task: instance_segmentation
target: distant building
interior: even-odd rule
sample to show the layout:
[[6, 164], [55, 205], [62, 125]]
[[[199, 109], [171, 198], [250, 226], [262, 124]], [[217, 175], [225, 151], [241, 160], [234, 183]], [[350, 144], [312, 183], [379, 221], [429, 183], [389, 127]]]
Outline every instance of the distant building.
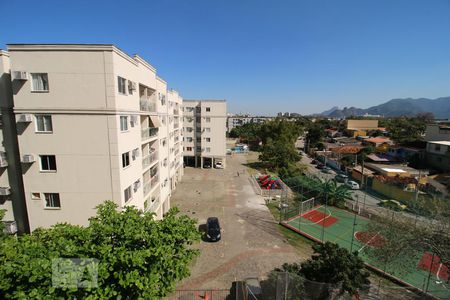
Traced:
[[373, 131], [378, 130], [378, 120], [353, 120], [349, 119], [351, 120], [347, 120], [347, 133], [351, 136], [355, 137], [360, 136], [366, 136], [368, 131]]
[[214, 166], [217, 162], [221, 162], [224, 167], [226, 163], [226, 132], [227, 110], [225, 100], [183, 100], [184, 118], [184, 135], [183, 139], [184, 143], [184, 161], [186, 165], [193, 165], [197, 167]]
[[427, 162], [430, 166], [437, 170], [444, 172], [450, 172], [450, 140], [448, 141], [431, 141], [427, 143], [426, 154], [427, 158]]
[[450, 141], [450, 127], [449, 125], [441, 124], [428, 124], [426, 128], [425, 137], [425, 141]]
[[264, 116], [258, 117], [253, 117], [248, 115], [244, 116], [240, 116], [234, 115], [236, 116], [228, 116], [227, 119], [227, 132], [230, 132], [233, 128], [241, 126], [247, 124], [254, 123], [259, 124], [267, 122], [273, 119], [273, 117], [262, 117]]

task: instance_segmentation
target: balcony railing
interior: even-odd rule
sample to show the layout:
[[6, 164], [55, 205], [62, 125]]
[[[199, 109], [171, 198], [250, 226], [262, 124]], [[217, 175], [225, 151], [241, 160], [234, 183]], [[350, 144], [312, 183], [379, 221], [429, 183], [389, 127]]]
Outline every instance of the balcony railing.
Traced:
[[142, 163], [143, 167], [144, 168], [145, 168], [149, 166], [158, 159], [158, 152], [156, 151], [154, 151], [149, 154], [143, 157]]
[[159, 174], [154, 175], [149, 181], [144, 184], [143, 192], [144, 190], [144, 196], [146, 196], [152, 189], [153, 188], [159, 183]]
[[158, 128], [149, 127], [149, 128], [142, 129], [141, 135], [142, 139], [143, 140], [150, 139], [148, 138], [156, 137], [158, 133]]
[[142, 98], [140, 100], [140, 110], [143, 111], [156, 112], [156, 103], [152, 101]]
[[173, 113], [174, 111], [174, 115], [178, 115], [179, 114], [179, 110], [178, 109], [174, 109]]
[[159, 195], [157, 196], [156, 196], [154, 201], [152, 203], [151, 197], [150, 197], [145, 201], [146, 207], [145, 206], [145, 211], [152, 211], [154, 212], [159, 205], [160, 203], [160, 195]]

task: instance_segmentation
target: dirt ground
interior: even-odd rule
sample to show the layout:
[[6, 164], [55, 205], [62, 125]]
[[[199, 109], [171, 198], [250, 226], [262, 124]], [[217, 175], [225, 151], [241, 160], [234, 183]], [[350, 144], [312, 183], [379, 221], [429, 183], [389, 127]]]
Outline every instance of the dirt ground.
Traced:
[[310, 257], [311, 251], [300, 252], [289, 245], [279, 230], [277, 222], [266, 207], [263, 198], [255, 193], [250, 184], [249, 179], [250, 170], [244, 165], [248, 159], [253, 160], [251, 156], [241, 154], [227, 157], [226, 170], [185, 168], [185, 173], [175, 192], [172, 197], [172, 206], [177, 206], [182, 213], [197, 219], [200, 227], [205, 223], [208, 217], [215, 216], [219, 218], [222, 229], [222, 240], [216, 243], [201, 241], [196, 247], [200, 250], [200, 254], [191, 268], [191, 276], [180, 283], [176, 289], [229, 289], [233, 281], [242, 280], [248, 277], [254, 277], [263, 278], [268, 272], [284, 263], [300, 262]]

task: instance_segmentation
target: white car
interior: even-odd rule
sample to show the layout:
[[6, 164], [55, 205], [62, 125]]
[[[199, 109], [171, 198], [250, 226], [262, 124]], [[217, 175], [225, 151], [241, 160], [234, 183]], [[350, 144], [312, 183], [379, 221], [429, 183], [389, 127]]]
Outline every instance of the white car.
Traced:
[[216, 162], [215, 164], [215, 168], [218, 169], [223, 169], [224, 168], [222, 162]]
[[347, 181], [345, 184], [351, 188], [353, 190], [358, 190], [360, 187], [358, 183], [354, 181], [349, 180], [351, 181]]

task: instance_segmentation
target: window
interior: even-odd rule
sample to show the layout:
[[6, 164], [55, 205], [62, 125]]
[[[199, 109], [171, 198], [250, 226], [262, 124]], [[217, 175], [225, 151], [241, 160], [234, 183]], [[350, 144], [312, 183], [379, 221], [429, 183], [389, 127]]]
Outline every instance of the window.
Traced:
[[132, 199], [132, 195], [131, 186], [127, 187], [124, 191], [124, 198], [125, 202], [127, 202]]
[[42, 171], [55, 171], [57, 170], [56, 165], [56, 160], [55, 155], [40, 155], [41, 172]]
[[197, 148], [196, 146], [196, 151], [199, 152], [201, 152], [201, 148], [199, 145]]
[[52, 120], [51, 115], [37, 115], [35, 116], [36, 122], [36, 131], [39, 132], [52, 132]]
[[187, 132], [192, 132], [193, 130], [193, 128], [192, 127], [188, 127], [186, 128]]
[[197, 113], [201, 113], [201, 107], [196, 107], [196, 111]]
[[210, 112], [211, 110], [211, 108], [210, 107], [206, 107], [206, 112]]
[[130, 163], [129, 152], [125, 152], [127, 153], [123, 153], [122, 156], [122, 167], [124, 168], [130, 165]]
[[186, 137], [186, 141], [189, 142], [193, 142], [193, 138], [191, 137]]
[[193, 151], [192, 147], [186, 147], [186, 151]]
[[201, 123], [201, 117], [196, 117], [196, 121], [197, 123]]
[[210, 147], [206, 147], [205, 151], [208, 152], [210, 152], [211, 148], [210, 150]]
[[211, 142], [211, 138], [205, 138], [206, 142]]
[[210, 128], [206, 128], [205, 126], [204, 130], [205, 128], [205, 132], [210, 132]]
[[206, 116], [205, 121], [209, 123], [211, 120], [211, 118], [210, 117], [207, 117]]
[[46, 73], [33, 73], [31, 74], [32, 80], [32, 91], [38, 91], [36, 92], [45, 91], [43, 92], [49, 91], [48, 74]]
[[126, 94], [126, 79], [119, 76], [118, 77], [118, 92], [121, 94]]
[[60, 197], [58, 193], [44, 193], [45, 201], [45, 208], [59, 208], [61, 207], [60, 202]]
[[120, 129], [123, 133], [123, 131], [127, 131], [128, 129], [128, 117], [126, 116], [120, 116]]
[[197, 143], [201, 143], [201, 138], [199, 136], [196, 140]]
[[440, 151], [440, 145], [439, 144], [435, 144], [435, 151]]

